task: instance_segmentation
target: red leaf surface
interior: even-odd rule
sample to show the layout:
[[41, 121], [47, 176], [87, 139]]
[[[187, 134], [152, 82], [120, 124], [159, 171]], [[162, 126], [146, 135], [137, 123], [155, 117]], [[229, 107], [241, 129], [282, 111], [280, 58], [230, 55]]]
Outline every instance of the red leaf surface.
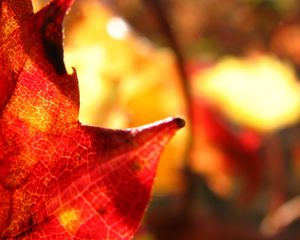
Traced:
[[0, 227], [0, 239], [131, 239], [139, 224], [148, 202], [158, 159], [164, 146], [176, 131], [184, 125], [183, 119], [172, 118], [143, 127], [124, 130], [112, 130], [81, 125], [78, 121], [79, 94], [76, 74], [67, 75], [63, 61], [62, 40], [62, 23], [65, 13], [72, 3], [72, 0], [54, 0], [38, 13], [33, 14], [31, 1], [0, 0], [1, 7], [0, 24]]

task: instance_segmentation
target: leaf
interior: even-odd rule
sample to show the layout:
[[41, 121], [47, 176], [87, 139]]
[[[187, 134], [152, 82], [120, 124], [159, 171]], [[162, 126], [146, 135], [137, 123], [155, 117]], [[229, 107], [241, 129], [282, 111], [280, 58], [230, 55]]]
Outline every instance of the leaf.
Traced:
[[54, 0], [38, 13], [33, 14], [30, 1], [1, 0], [0, 25], [0, 67], [0, 197], [0, 239], [131, 239], [139, 224], [148, 202], [158, 159], [164, 146], [176, 131], [184, 125], [184, 121], [178, 118], [170, 118], [154, 124], [138, 128], [123, 130], [112, 130], [81, 125], [78, 121], [79, 93], [76, 72], [71, 75], [67, 74], [64, 66], [62, 44], [62, 23], [65, 13], [72, 4], [72, 0]]
[[220, 59], [216, 65], [196, 75], [194, 88], [198, 94], [200, 94], [210, 101], [216, 104], [222, 112], [236, 123], [266, 134], [292, 125], [299, 120], [300, 114], [300, 89], [295, 71], [291, 66], [274, 57], [266, 55], [253, 56], [244, 58], [228, 57]]
[[242, 129], [233, 131], [216, 110], [211, 103], [200, 97], [195, 97], [193, 104], [193, 118], [195, 124], [194, 128], [195, 140], [195, 145], [192, 162], [193, 169], [205, 174], [211, 187], [218, 193], [222, 195], [228, 195], [229, 188], [232, 188], [232, 179], [237, 176], [243, 180], [244, 186], [241, 193], [241, 200], [248, 201], [257, 193], [261, 184], [262, 172], [262, 166], [260, 153], [261, 143], [261, 138], [254, 130]]

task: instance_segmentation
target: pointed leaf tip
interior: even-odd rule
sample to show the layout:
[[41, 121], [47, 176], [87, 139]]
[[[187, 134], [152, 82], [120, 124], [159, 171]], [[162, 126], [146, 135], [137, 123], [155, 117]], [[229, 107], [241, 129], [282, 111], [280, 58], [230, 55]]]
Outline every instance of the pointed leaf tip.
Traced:
[[170, 117], [163, 119], [137, 128], [149, 128], [157, 126], [161, 126], [161, 127], [165, 126], [171, 128], [179, 129], [185, 126], [185, 120], [179, 117]]
[[176, 130], [180, 130], [179, 129], [184, 127], [185, 125], [185, 120], [181, 118], [177, 117], [170, 117], [165, 119], [164, 119], [153, 123], [148, 125], [143, 126], [146, 127], [152, 127], [156, 126], [165, 127]]
[[67, 73], [64, 63], [63, 58], [63, 44], [62, 23], [64, 18], [67, 12], [73, 4], [74, 0], [53, 0], [36, 14], [37, 22], [39, 23], [42, 34], [42, 39], [46, 54], [51, 63], [55, 69], [57, 73], [62, 74]]
[[60, 7], [64, 12], [67, 12], [69, 8], [73, 5], [74, 1], [75, 0], [55, 0], [53, 1], [55, 5]]
[[183, 128], [186, 124], [185, 120], [181, 118], [177, 117], [175, 117], [174, 119], [173, 117], [173, 121], [178, 127], [178, 129]]
[[[49, 4], [48, 6], [52, 7], [50, 8], [55, 8], [60, 11], [64, 16], [65, 14], [72, 5], [74, 2], [74, 0], [52, 0]], [[47, 9], [47, 6], [46, 7]]]

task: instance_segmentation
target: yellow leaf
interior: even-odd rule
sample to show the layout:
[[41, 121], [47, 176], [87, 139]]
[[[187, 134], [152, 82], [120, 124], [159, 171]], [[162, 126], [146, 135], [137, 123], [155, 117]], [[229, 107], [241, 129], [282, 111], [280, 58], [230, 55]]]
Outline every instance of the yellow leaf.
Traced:
[[300, 88], [294, 71], [291, 66], [282, 62], [275, 58], [268, 56], [262, 56], [258, 57], [242, 59], [229, 57], [222, 59], [216, 66], [197, 76], [196, 83], [196, 94], [200, 94], [204, 96], [214, 103], [229, 117], [240, 124], [250, 127], [263, 132], [272, 131], [284, 127], [293, 123], [299, 119], [300, 109]]

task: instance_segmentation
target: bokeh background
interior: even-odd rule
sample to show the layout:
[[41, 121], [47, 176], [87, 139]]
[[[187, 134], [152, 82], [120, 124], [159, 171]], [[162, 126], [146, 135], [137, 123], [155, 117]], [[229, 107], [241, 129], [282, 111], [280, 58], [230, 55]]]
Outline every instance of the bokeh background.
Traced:
[[[178, 133], [166, 149], [160, 163], [150, 205], [135, 240], [192, 240], [196, 239], [205, 240], [287, 240], [300, 239], [300, 88], [299, 84], [300, 70], [300, 2], [295, 0], [77, 0], [65, 20], [65, 61], [70, 73], [75, 66], [79, 78], [81, 99], [79, 120], [87, 124], [113, 128], [125, 128], [141, 125], [170, 116], [180, 116], [186, 119], [187, 127]], [[33, 0], [35, 12], [49, 1], [43, 0]]]

